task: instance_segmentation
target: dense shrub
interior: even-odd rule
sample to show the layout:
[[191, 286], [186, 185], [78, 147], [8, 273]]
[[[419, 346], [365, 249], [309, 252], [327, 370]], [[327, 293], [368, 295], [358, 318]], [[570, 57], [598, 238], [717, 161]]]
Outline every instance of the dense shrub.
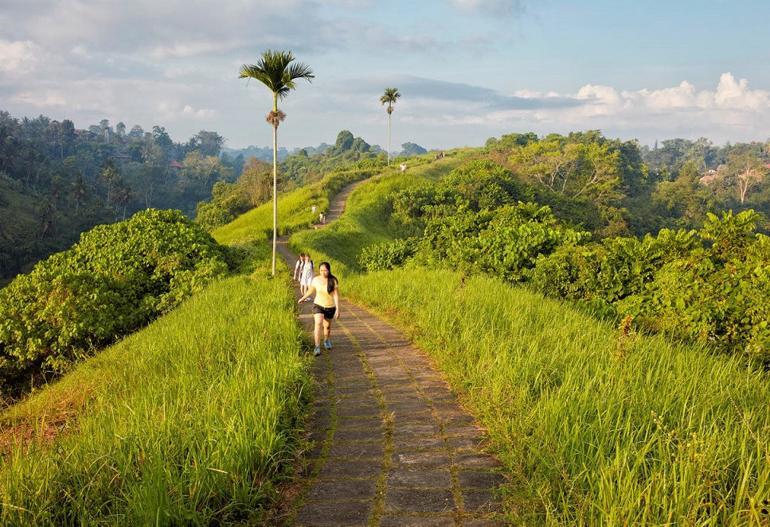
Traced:
[[644, 326], [682, 339], [706, 344], [726, 352], [742, 352], [767, 362], [770, 358], [770, 305], [766, 300], [770, 295], [770, 237], [754, 233], [759, 217], [752, 210], [737, 214], [725, 213], [719, 218], [711, 213], [700, 231], [677, 231], [663, 230], [655, 237], [649, 235], [640, 240], [635, 238], [612, 238], [588, 245], [564, 245], [551, 254], [539, 258], [531, 275], [531, 281], [535, 288], [548, 295], [607, 306], [619, 315], [632, 315]]
[[569, 244], [561, 246], [551, 254], [540, 256], [530, 277], [535, 288], [548, 295], [575, 300], [597, 300], [612, 303], [643, 291], [646, 284], [653, 279], [655, 271], [665, 263], [687, 253], [698, 245], [694, 232], [662, 230], [657, 236], [646, 235], [643, 239], [628, 237], [607, 238], [599, 242], [582, 245]]
[[754, 211], [745, 211], [736, 215], [726, 213], [720, 218], [710, 214], [699, 234], [705, 244], [663, 265], [644, 292], [620, 307], [623, 311], [638, 316], [642, 323], [676, 337], [709, 344], [722, 351], [742, 353], [770, 364], [770, 237], [754, 233], [758, 216]]
[[54, 255], [36, 265], [32, 272], [19, 276], [0, 292], [0, 376], [6, 383], [19, 374], [33, 372], [39, 368], [61, 372], [70, 364], [116, 338], [131, 331], [171, 308], [212, 279], [225, 273], [228, 267], [224, 250], [198, 226], [190, 222], [179, 211], [147, 209], [122, 222], [98, 226], [82, 235], [80, 241], [68, 250]]
[[368, 272], [383, 270], [387, 270], [402, 266], [406, 261], [414, 255], [417, 249], [417, 241], [413, 238], [398, 239], [388, 242], [384, 242], [366, 247], [362, 251], [359, 256], [359, 263], [360, 267]]
[[462, 208], [456, 214], [436, 217], [427, 224], [420, 248], [420, 258], [431, 265], [449, 264], [472, 272], [485, 272], [510, 281], [522, 281], [528, 269], [533, 267], [538, 256], [550, 253], [563, 243], [576, 243], [587, 238], [590, 234], [563, 226], [552, 214], [549, 207], [528, 203], [519, 203], [515, 205], [506, 205], [493, 211], [484, 210], [478, 213]]
[[429, 220], [438, 216], [453, 215], [459, 208], [476, 212], [495, 209], [507, 205], [514, 205], [519, 202], [535, 202], [549, 207], [554, 216], [567, 225], [579, 226], [584, 229], [593, 230], [605, 224], [610, 214], [617, 213], [615, 209], [598, 209], [590, 200], [565, 196], [542, 187], [537, 187], [525, 184], [512, 172], [500, 165], [488, 160], [477, 160], [463, 164], [438, 183], [428, 183], [395, 193], [392, 198], [393, 226], [405, 236], [417, 236], [425, 229]]

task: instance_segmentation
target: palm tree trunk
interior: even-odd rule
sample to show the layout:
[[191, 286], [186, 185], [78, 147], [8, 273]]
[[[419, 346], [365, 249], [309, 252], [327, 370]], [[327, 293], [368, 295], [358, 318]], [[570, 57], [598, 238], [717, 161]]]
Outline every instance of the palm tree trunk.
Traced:
[[387, 157], [387, 165], [389, 166], [390, 162], [391, 140], [391, 112], [388, 112], [388, 136]]
[[[276, 121], [273, 125], [273, 232], [272, 255], [272, 276], [275, 276], [276, 268], [277, 229], [277, 136], [278, 122]], [[274, 106], [273, 111], [277, 113], [277, 95], [274, 95]]]

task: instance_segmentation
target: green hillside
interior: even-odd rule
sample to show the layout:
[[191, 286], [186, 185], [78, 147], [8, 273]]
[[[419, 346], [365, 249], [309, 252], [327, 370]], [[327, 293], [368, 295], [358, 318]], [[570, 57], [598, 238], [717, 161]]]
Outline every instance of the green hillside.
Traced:
[[[484, 149], [464, 149], [437, 160], [430, 155], [410, 160], [408, 169], [341, 171], [279, 197], [281, 231], [295, 251], [310, 252], [316, 262], [328, 260], [341, 280], [342, 303], [355, 300], [401, 327], [432, 359], [491, 438], [490, 448], [502, 461], [508, 482], [503, 488], [505, 515], [515, 525], [761, 525], [768, 521], [767, 500], [770, 495], [770, 378], [742, 353], [716, 353], [713, 346], [649, 333], [631, 318], [600, 317], [584, 303], [541, 294], [530, 279], [543, 257], [554, 266], [563, 250], [577, 254], [593, 240], [563, 241], [552, 233], [586, 226], [577, 218], [589, 209], [566, 198], [552, 199], [556, 216], [536, 203], [521, 203], [517, 197], [550, 199], [491, 163]], [[301, 453], [304, 404], [310, 381], [288, 282], [263, 278], [272, 218], [270, 204], [261, 205], [211, 233], [218, 242], [242, 247], [247, 258], [240, 271], [254, 274], [220, 279], [167, 315], [77, 367], [70, 375], [3, 413], [1, 484], [3, 517], [7, 522], [46, 525], [102, 522], [113, 524], [153, 523], [153, 514], [164, 511], [164, 523], [223, 524], [243, 521], [264, 522]], [[663, 264], [632, 251], [626, 260], [611, 252], [615, 244], [625, 249], [636, 243], [609, 236], [601, 268], [619, 272], [617, 292], [652, 282]], [[709, 227], [729, 229], [741, 243], [736, 247], [716, 239], [714, 250], [762, 259], [764, 244], [741, 215]], [[324, 229], [314, 229], [313, 203], [323, 212], [342, 187], [367, 178], [350, 196], [342, 218]], [[395, 269], [365, 273], [395, 242], [414, 244], [414, 256], [388, 261]], [[501, 269], [476, 267], [464, 251], [477, 240], [489, 242], [477, 259], [500, 257]], [[623, 266], [628, 261], [649, 265], [627, 278]], [[426, 215], [405, 216], [404, 201]], [[511, 253], [524, 246], [534, 254]]]
[[505, 464], [512, 481], [506, 492], [506, 512], [514, 523], [559, 525], [638, 524], [758, 525], [767, 520], [767, 497], [770, 493], [770, 415], [766, 410], [770, 387], [766, 373], [750, 369], [738, 358], [712, 355], [698, 346], [674, 344], [660, 337], [645, 336], [628, 326], [599, 321], [567, 302], [549, 299], [496, 278], [477, 277], [450, 270], [431, 270], [412, 263], [403, 269], [362, 274], [356, 259], [363, 247], [399, 236], [389, 216], [389, 198], [395, 191], [411, 187], [423, 177], [447, 174], [437, 162], [414, 173], [388, 175], [364, 184], [351, 195], [344, 217], [327, 230], [298, 232], [290, 239], [295, 248], [330, 260], [342, 277], [341, 294], [388, 316], [406, 330], [430, 354], [490, 434], [494, 450]]
[[305, 362], [300, 358], [301, 335], [294, 318], [293, 299], [286, 282], [237, 276], [216, 282], [176, 310], [82, 364], [63, 379], [8, 410], [0, 417], [3, 457], [0, 467], [0, 516], [4, 525], [65, 525], [102, 524], [119, 525], [180, 524], [208, 525], [259, 519], [264, 510], [276, 500], [280, 480], [288, 475], [300, 448], [298, 422], [302, 414], [308, 375]]

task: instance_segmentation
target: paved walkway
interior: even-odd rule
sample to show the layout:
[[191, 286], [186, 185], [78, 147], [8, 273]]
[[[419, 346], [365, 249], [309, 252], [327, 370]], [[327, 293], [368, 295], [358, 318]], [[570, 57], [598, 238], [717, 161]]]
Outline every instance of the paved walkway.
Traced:
[[[296, 518], [296, 525], [321, 527], [358, 525], [381, 526], [480, 526], [503, 525], [495, 516], [500, 507], [492, 490], [504, 481], [497, 461], [480, 450], [483, 435], [421, 351], [411, 346], [401, 332], [363, 308], [345, 300], [343, 287], [341, 318], [333, 324], [332, 339], [335, 348], [315, 359], [313, 371], [318, 384], [315, 410], [310, 423], [315, 447], [311, 454], [311, 481]], [[327, 224], [341, 215], [346, 198], [355, 184], [342, 191], [330, 206]], [[300, 306], [300, 321], [312, 335], [311, 303]], [[296, 259], [283, 241], [279, 249], [292, 267]]]

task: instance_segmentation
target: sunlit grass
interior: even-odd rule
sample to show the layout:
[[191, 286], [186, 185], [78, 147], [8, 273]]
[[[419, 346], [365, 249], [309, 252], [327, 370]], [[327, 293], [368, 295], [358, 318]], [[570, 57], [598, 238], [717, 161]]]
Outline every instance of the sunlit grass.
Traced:
[[[278, 195], [278, 215], [279, 235], [288, 234], [297, 230], [311, 227], [318, 219], [318, 213], [328, 211], [330, 197], [337, 193], [346, 184], [370, 176], [373, 172], [364, 170], [347, 170], [332, 173], [315, 183]], [[231, 222], [214, 230], [211, 234], [220, 244], [239, 244], [272, 240], [273, 211], [272, 200], [243, 214]], [[312, 212], [313, 204], [317, 207], [316, 212]]]
[[276, 484], [296, 459], [303, 390], [309, 380], [306, 365], [299, 354], [301, 334], [295, 320], [292, 295], [285, 282], [239, 276], [216, 282], [176, 310], [86, 362], [57, 383], [9, 410], [1, 417], [7, 451], [0, 467], [1, 516], [3, 525], [80, 525], [103, 524], [132, 525], [164, 524], [207, 525], [259, 518], [260, 511], [276, 499]]
[[507, 511], [520, 522], [556, 525], [766, 525], [770, 519], [762, 502], [770, 497], [770, 381], [765, 375], [748, 371], [739, 359], [711, 355], [698, 348], [672, 345], [661, 338], [627, 335], [562, 303], [486, 277], [463, 278], [459, 273], [414, 268], [349, 277], [346, 293], [384, 313], [389, 313], [411, 332], [421, 347], [430, 353], [490, 433], [494, 445], [513, 480]]
[[568, 305], [488, 277], [464, 277], [456, 272], [415, 268], [361, 275], [356, 259], [363, 246], [394, 238], [386, 205], [388, 193], [421, 181], [408, 173], [384, 175], [363, 185], [352, 195], [342, 219], [324, 231], [299, 232], [291, 237], [294, 247], [331, 261], [343, 277], [343, 313], [345, 298], [353, 298], [394, 319], [431, 355], [490, 434], [495, 452], [500, 456], [511, 479], [506, 496], [506, 511], [514, 525], [770, 525], [767, 501], [770, 497], [770, 378], [747, 369], [740, 360], [710, 354], [696, 347], [673, 345], [662, 338], [627, 334]]
[[326, 259], [333, 263], [335, 271], [339, 270], [343, 275], [347, 272], [360, 272], [360, 267], [356, 259], [365, 246], [394, 238], [389, 222], [390, 210], [389, 196], [394, 192], [430, 181], [434, 181], [447, 174], [465, 159], [465, 155], [461, 153], [431, 163], [428, 159], [410, 159], [410, 168], [404, 173], [397, 172], [395, 168], [386, 171], [357, 188], [348, 199], [344, 216], [325, 229], [300, 231], [291, 236], [290, 243], [298, 251], [309, 251], [316, 262]]

